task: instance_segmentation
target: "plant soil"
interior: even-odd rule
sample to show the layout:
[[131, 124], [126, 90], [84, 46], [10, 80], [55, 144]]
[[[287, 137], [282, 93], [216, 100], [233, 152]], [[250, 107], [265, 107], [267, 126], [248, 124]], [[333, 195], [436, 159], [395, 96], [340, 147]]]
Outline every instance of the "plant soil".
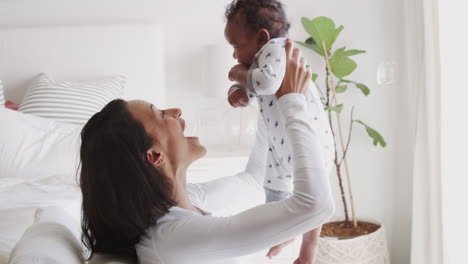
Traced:
[[321, 236], [332, 237], [342, 239], [344, 239], [356, 237], [369, 234], [374, 232], [378, 230], [380, 226], [372, 223], [360, 221], [357, 222], [357, 227], [354, 227], [352, 222], [345, 223], [345, 221], [339, 221], [327, 223], [322, 226]]

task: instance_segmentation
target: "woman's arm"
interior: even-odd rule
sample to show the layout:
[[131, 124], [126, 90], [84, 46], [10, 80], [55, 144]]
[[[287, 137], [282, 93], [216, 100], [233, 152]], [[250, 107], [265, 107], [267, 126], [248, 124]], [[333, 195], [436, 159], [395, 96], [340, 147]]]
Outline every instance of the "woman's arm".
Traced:
[[[293, 154], [295, 173], [293, 197], [283, 201], [261, 205], [230, 217], [220, 217], [202, 216], [193, 214], [175, 221], [170, 221], [158, 224], [158, 234], [154, 234], [157, 238], [155, 245], [159, 252], [173, 252], [174, 254], [167, 254], [162, 253], [169, 263], [175, 263], [183, 258], [189, 257], [202, 260], [231, 258], [248, 254], [276, 245], [317, 227], [326, 221], [335, 212], [328, 182], [328, 170], [321, 165], [320, 143], [318, 137], [314, 132], [308, 121], [305, 99], [303, 95], [286, 95], [277, 102], [286, 110], [287, 128], [293, 144]], [[243, 196], [243, 192], [241, 188], [235, 196], [224, 198], [236, 200]]]
[[[299, 59], [300, 55], [297, 49], [292, 52], [288, 41], [288, 58], [287, 73], [282, 88], [277, 92], [279, 99], [277, 104], [285, 118], [288, 135], [292, 144], [294, 172], [294, 189], [292, 197], [280, 202], [265, 204], [245, 211], [230, 217], [214, 217], [195, 215], [188, 216], [178, 220], [161, 223], [158, 229], [160, 239], [156, 242], [159, 252], [170, 252], [175, 246], [177, 254], [169, 254], [164, 257], [174, 261], [181, 260], [178, 258], [190, 256], [196, 259], [221, 259], [244, 255], [276, 245], [317, 227], [327, 220], [335, 212], [328, 179], [329, 170], [325, 168], [322, 155], [322, 146], [318, 135], [311, 126], [311, 115], [307, 109], [306, 100], [303, 94], [310, 79], [310, 73], [306, 72], [303, 61]], [[242, 196], [244, 190], [239, 190], [239, 194], [231, 199]]]

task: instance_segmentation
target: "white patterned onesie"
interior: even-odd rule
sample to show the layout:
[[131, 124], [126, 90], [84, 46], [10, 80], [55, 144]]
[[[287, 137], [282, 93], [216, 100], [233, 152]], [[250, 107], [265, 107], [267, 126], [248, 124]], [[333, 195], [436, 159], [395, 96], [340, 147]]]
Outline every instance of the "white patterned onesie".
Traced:
[[[286, 38], [276, 38], [271, 40], [260, 49], [255, 56], [247, 76], [248, 87], [244, 88], [238, 84], [234, 85], [229, 91], [230, 93], [237, 89], [243, 89], [248, 96], [250, 102], [256, 97], [260, 110], [260, 114], [259, 118], [263, 120], [267, 131], [269, 148], [266, 173], [264, 183], [266, 194], [267, 202], [282, 200], [289, 197], [292, 190], [294, 174], [291, 159], [291, 153], [292, 147], [286, 135], [286, 124], [276, 105], [277, 99], [275, 93], [280, 88], [285, 74], [286, 60], [285, 48]], [[320, 100], [316, 86], [312, 81], [307, 94], [307, 110], [313, 113], [312, 125], [314, 132], [318, 134], [322, 145], [323, 154], [325, 166], [328, 168], [332, 165], [334, 154], [334, 143], [327, 115], [324, 110], [324, 107]]]

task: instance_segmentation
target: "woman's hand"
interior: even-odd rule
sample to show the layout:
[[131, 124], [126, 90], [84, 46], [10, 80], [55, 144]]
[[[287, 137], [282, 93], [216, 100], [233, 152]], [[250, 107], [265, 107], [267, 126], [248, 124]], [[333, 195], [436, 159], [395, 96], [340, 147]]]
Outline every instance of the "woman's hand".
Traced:
[[311, 75], [310, 71], [306, 67], [305, 62], [300, 50], [297, 48], [293, 48], [292, 41], [288, 39], [286, 43], [286, 69], [284, 78], [280, 89], [276, 92], [276, 96], [279, 100], [279, 98], [286, 94], [293, 93], [299, 93], [306, 94], [309, 83], [311, 80]]

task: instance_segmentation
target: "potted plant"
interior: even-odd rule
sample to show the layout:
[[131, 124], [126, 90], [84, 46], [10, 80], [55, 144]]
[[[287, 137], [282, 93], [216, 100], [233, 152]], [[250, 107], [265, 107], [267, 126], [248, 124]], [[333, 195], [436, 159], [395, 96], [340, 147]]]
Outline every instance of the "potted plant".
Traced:
[[[374, 146], [386, 147], [386, 143], [384, 139], [377, 131], [353, 116], [354, 105], [348, 114], [349, 118], [349, 129], [345, 135], [342, 127], [343, 103], [348, 87], [356, 87], [367, 97], [371, 90], [365, 85], [347, 78], [358, 66], [350, 57], [366, 52], [361, 50], [348, 50], [344, 47], [333, 50], [333, 44], [343, 29], [343, 26], [336, 28], [332, 19], [325, 17], [318, 17], [312, 20], [302, 17], [302, 25], [310, 37], [303, 42], [297, 41], [300, 45], [313, 51], [322, 57], [326, 61], [325, 78], [325, 84], [322, 89], [317, 83], [318, 74], [313, 73], [312, 78], [320, 92], [322, 102], [328, 112], [329, 120], [335, 143], [335, 155], [334, 162], [336, 174], [338, 178], [339, 188], [343, 205], [345, 220], [324, 223], [319, 241], [318, 263], [362, 264], [367, 263], [389, 263], [384, 226], [378, 221], [358, 221], [356, 216], [347, 159], [352, 133], [355, 126], [363, 127], [372, 140]], [[348, 187], [347, 192], [351, 209], [349, 207], [344, 186], [343, 175], [345, 175]], [[353, 217], [349, 218], [349, 208]]]

